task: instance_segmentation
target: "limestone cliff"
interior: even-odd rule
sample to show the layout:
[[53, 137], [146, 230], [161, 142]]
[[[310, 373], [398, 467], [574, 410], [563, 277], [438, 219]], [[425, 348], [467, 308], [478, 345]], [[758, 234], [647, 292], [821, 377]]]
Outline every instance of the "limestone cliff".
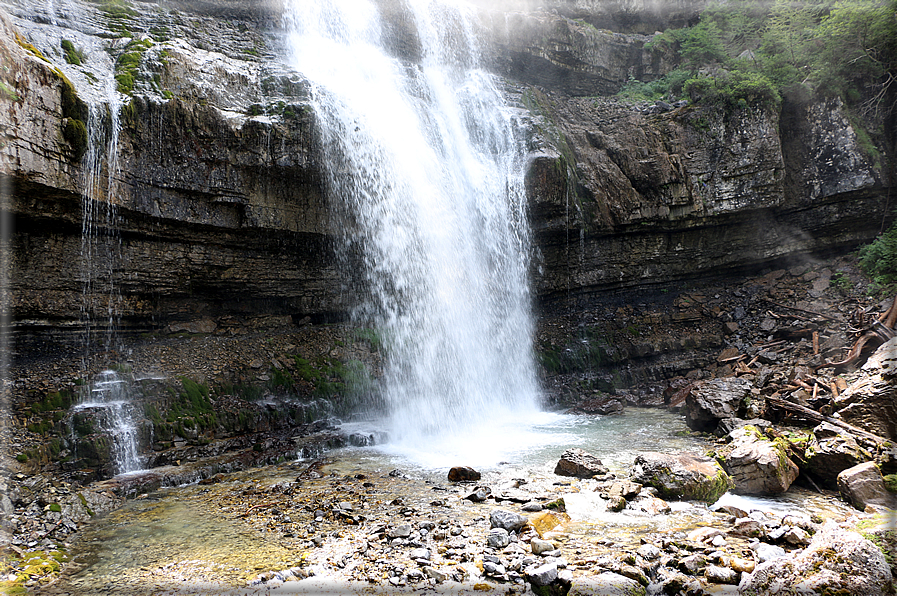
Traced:
[[[0, 167], [9, 192], [4, 208], [14, 216], [15, 234], [3, 241], [11, 259], [10, 305], [20, 347], [35, 339], [77, 328], [86, 316], [101, 326], [115, 300], [119, 327], [139, 330], [203, 320], [222, 328], [246, 326], [258, 321], [342, 317], [349, 305], [331, 250], [322, 154], [302, 75], [290, 69], [278, 39], [282, 8], [275, 2], [246, 4], [227, 1], [127, 4], [127, 10], [69, 0], [49, 12], [26, 0], [10, 0], [0, 24], [0, 56], [3, 60]], [[543, 304], [568, 304], [612, 289], [640, 287], [754, 267], [796, 254], [845, 249], [871, 238], [880, 226], [887, 191], [881, 170], [862, 146], [843, 106], [837, 101], [786, 100], [781, 111], [752, 107], [731, 111], [688, 106], [662, 109], [626, 104], [611, 97], [630, 76], [659, 77], [671, 66], [643, 48], [653, 31], [690, 22], [702, 5], [699, 1], [655, 3], [553, 2], [545, 9], [487, 3], [481, 17], [491, 66], [506, 78], [509, 96], [531, 112], [528, 189], [536, 247], [533, 274], [534, 291]], [[419, 57], [414, 35], [399, 2], [382, 1], [395, 55], [410, 62]], [[103, 273], [90, 280], [80, 265], [87, 250]], [[61, 42], [68, 39], [84, 56], [79, 65], [68, 59]], [[89, 139], [103, 154], [84, 155]]]

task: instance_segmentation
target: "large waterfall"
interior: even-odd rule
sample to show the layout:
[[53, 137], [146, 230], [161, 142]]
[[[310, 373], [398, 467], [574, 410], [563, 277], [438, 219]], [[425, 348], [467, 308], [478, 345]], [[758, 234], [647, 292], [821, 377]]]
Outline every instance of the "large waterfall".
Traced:
[[476, 11], [461, 0], [407, 0], [402, 22], [420, 47], [407, 49], [413, 61], [390, 54], [390, 42], [376, 2], [369, 0], [291, 0], [288, 18], [293, 65], [312, 82], [313, 101], [328, 162], [329, 189], [335, 223], [342, 237], [341, 260], [360, 274], [357, 321], [373, 325], [382, 338], [387, 358], [383, 391], [392, 443], [433, 453], [443, 444], [467, 443], [481, 450], [484, 431], [496, 433], [501, 424], [512, 425], [536, 413], [538, 398], [531, 343], [532, 328], [527, 273], [530, 249], [523, 182], [525, 153], [514, 110], [505, 103], [498, 80], [482, 68], [475, 33]]

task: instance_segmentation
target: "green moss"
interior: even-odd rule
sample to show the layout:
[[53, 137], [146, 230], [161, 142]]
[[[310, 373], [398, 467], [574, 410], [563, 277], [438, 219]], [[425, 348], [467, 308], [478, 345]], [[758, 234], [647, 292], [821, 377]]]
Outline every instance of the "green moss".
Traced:
[[49, 509], [51, 512], [55, 512], [60, 513], [62, 510], [61, 505], [57, 503], [53, 503], [49, 505]]
[[21, 453], [16, 456], [16, 460], [21, 463], [24, 463], [28, 461], [28, 457], [25, 453]]
[[88, 145], [88, 134], [85, 124], [81, 120], [70, 118], [66, 120], [63, 130], [63, 137], [69, 145], [72, 151], [75, 160], [80, 160], [86, 152]]
[[893, 493], [897, 493], [897, 474], [888, 474], [883, 477], [886, 489]]
[[67, 39], [63, 39], [60, 44], [62, 49], [65, 60], [70, 64], [80, 66], [84, 59], [83, 51], [76, 49], [73, 43]]
[[50, 61], [32, 44], [25, 39], [17, 32], [15, 32], [15, 39], [18, 45], [42, 60], [49, 63]]

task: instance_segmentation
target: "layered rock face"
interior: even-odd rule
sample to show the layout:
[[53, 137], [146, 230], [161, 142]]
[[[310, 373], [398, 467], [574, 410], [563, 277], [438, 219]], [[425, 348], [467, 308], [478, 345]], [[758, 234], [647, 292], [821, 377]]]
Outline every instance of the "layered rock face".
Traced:
[[[24, 0], [15, 0], [2, 21], [0, 47], [6, 71], [0, 166], [9, 191], [16, 232], [6, 240], [11, 258], [10, 304], [20, 350], [50, 334], [70, 337], [86, 318], [103, 327], [114, 310], [119, 328], [141, 330], [211, 320], [217, 328], [249, 326], [260, 320], [331, 319], [344, 316], [351, 304], [351, 267], [338, 267], [332, 242], [322, 151], [302, 74], [291, 69], [279, 39], [283, 8], [276, 2], [247, 6], [231, 2], [185, 3], [163, 8], [136, 2], [124, 16], [75, 0], [49, 15]], [[529, 111], [531, 160], [526, 180], [534, 238], [533, 286], [543, 308], [563, 308], [602, 298], [608, 290], [627, 290], [754, 267], [801, 253], [844, 249], [871, 238], [879, 229], [886, 196], [881, 173], [864, 152], [839, 101], [786, 101], [781, 112], [757, 108], [732, 111], [686, 106], [657, 113], [610, 98], [630, 76], [656, 78], [672, 67], [643, 47], [655, 30], [692, 23], [703, 2], [558, 2], [538, 10], [521, 3], [482, 3], [481, 21], [491, 67], [505, 77], [510, 98]], [[383, 0], [381, 7], [396, 57], [413, 62], [421, 53], [401, 2]], [[81, 157], [92, 135], [109, 153], [117, 124], [121, 128], [114, 158]], [[68, 38], [86, 54], [82, 65], [68, 64], [59, 43]], [[114, 76], [131, 79], [130, 97], [105, 91]], [[118, 119], [103, 106], [123, 102]], [[83, 265], [85, 252], [93, 257], [92, 274]], [[127, 70], [123, 55], [133, 55], [134, 69]]]

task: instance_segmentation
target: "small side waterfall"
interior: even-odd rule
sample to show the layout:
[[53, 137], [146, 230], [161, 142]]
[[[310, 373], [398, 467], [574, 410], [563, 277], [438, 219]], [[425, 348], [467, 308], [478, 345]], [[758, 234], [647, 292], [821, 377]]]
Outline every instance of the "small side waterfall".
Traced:
[[377, 3], [367, 0], [304, 2], [291, 0], [287, 12], [293, 63], [313, 83], [313, 99], [328, 160], [329, 189], [337, 228], [342, 235], [342, 262], [362, 277], [357, 320], [377, 327], [389, 356], [382, 387], [393, 443], [435, 454], [442, 445], [470, 442], [473, 449], [483, 449], [484, 436], [536, 414], [539, 394], [531, 346], [532, 327], [527, 279], [530, 246], [523, 182], [525, 152], [514, 110], [506, 104], [497, 79], [482, 68], [475, 32], [476, 11], [461, 0], [408, 0], [405, 23], [413, 26], [420, 48], [420, 61], [412, 65], [391, 55]]

